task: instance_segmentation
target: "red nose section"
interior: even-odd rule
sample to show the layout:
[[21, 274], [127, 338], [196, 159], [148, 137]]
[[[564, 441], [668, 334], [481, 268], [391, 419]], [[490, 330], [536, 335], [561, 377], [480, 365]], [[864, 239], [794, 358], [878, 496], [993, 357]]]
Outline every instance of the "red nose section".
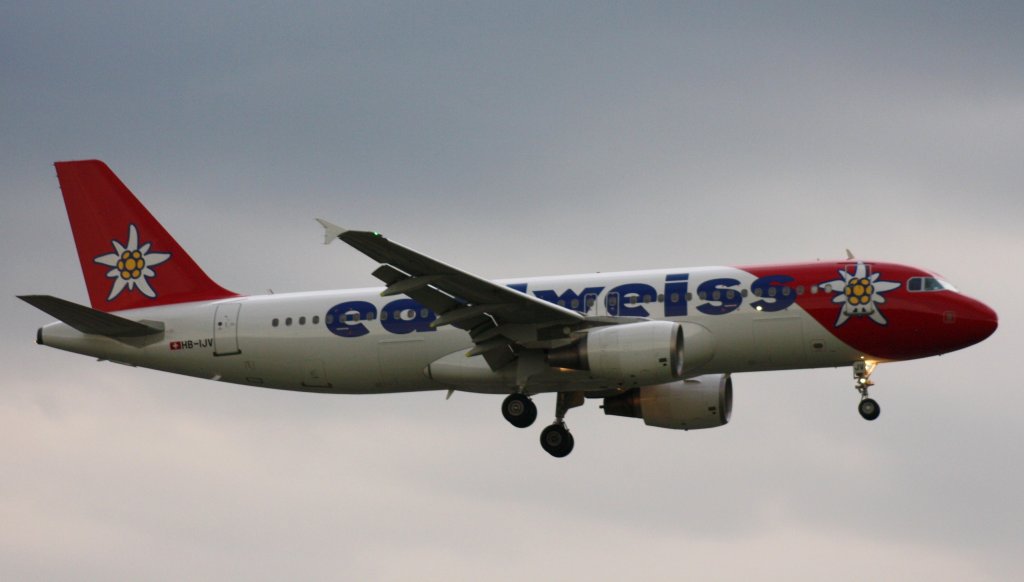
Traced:
[[962, 315], [958, 313], [957, 325], [962, 331], [964, 343], [962, 347], [966, 347], [980, 342], [992, 335], [998, 327], [998, 317], [995, 311], [986, 305], [976, 300], [970, 300], [970, 304], [962, 310]]

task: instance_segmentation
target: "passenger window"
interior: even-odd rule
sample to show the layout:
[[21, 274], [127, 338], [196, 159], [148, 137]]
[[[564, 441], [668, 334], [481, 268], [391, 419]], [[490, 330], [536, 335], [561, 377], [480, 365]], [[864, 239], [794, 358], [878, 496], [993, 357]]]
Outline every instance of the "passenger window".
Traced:
[[279, 322], [278, 318], [274, 318], [273, 320], [272, 318], [272, 325], [273, 327], [277, 327], [279, 326]]
[[289, 317], [285, 319], [285, 325], [287, 326], [291, 326], [292, 324], [292, 318]]
[[644, 295], [643, 298], [643, 302], [645, 303], [649, 303], [652, 301], [652, 297], [649, 295]]
[[670, 299], [672, 303], [678, 303], [679, 301], [679, 294], [677, 293], [673, 293], [670, 295]]
[[328, 325], [333, 325], [334, 321], [334, 318], [332, 314], [328, 313], [325, 318], [325, 323]]
[[426, 319], [429, 315], [429, 310], [426, 308], [422, 308], [420, 311], [420, 317]]
[[313, 316], [312, 319], [312, 324], [317, 325], [315, 324], [319, 324], [319, 316]]
[[[576, 310], [579, 306], [579, 300], [577, 299], [572, 299], [570, 303], [570, 307]], [[424, 316], [425, 318], [425, 313]]]
[[305, 316], [301, 316], [298, 321], [299, 325], [305, 325], [306, 321], [306, 320]]

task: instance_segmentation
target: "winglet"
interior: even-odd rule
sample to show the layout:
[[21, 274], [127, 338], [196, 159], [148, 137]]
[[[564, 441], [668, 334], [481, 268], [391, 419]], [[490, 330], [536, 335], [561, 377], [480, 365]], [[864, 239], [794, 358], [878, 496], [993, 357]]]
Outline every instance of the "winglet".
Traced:
[[324, 245], [329, 244], [341, 235], [346, 232], [346, 229], [342, 228], [323, 219], [317, 218], [315, 219], [325, 229], [324, 236]]

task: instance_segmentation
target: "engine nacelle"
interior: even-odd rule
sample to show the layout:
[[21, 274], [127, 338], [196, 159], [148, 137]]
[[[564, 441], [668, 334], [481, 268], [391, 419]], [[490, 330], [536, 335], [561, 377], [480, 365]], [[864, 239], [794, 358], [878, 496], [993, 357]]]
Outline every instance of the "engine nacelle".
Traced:
[[683, 330], [680, 324], [667, 321], [648, 321], [636, 323], [608, 326], [591, 330], [577, 343], [551, 351], [546, 355], [549, 365], [572, 369], [590, 371], [593, 376], [620, 382], [628, 386], [639, 386], [676, 380], [683, 376]]
[[731, 377], [727, 375], [708, 375], [684, 381], [636, 388], [617, 396], [604, 398], [604, 414], [641, 418], [650, 426], [687, 430], [717, 427], [728, 423], [731, 416], [733, 396]]

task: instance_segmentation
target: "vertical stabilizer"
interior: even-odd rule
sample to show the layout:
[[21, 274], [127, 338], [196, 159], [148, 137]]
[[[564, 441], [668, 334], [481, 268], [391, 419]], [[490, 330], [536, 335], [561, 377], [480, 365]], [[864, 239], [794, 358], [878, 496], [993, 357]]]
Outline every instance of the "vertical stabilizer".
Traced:
[[96, 160], [57, 162], [55, 166], [63, 195], [92, 308], [105, 312], [185, 302], [227, 298], [237, 296], [212, 281], [174, 239], [103, 162]]

